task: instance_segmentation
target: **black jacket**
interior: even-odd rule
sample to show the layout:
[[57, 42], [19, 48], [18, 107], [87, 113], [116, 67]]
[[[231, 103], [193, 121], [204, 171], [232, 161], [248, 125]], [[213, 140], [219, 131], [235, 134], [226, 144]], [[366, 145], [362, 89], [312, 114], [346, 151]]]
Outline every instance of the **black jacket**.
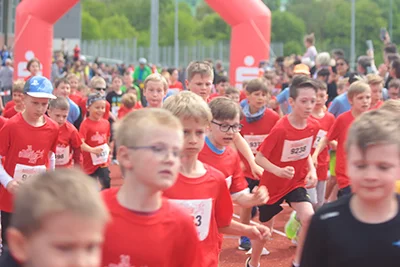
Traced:
[[0, 266], [3, 267], [20, 267], [23, 265], [21, 265], [12, 257], [10, 252], [9, 251], [7, 247], [4, 247], [2, 253], [0, 257]]

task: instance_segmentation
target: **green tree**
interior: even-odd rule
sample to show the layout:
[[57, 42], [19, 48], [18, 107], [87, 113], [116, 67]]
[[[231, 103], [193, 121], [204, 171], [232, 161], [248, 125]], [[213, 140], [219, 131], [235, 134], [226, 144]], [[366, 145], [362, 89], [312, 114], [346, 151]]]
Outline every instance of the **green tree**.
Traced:
[[83, 0], [82, 3], [82, 10], [86, 12], [99, 21], [100, 21], [104, 18], [109, 16], [112, 15], [109, 8], [107, 6], [105, 2], [96, 0]]
[[206, 16], [215, 13], [215, 12], [206, 2], [202, 1], [196, 8], [196, 18], [197, 20], [201, 20]]
[[114, 16], [103, 19], [100, 24], [103, 32], [103, 38], [106, 39], [121, 39], [137, 37], [139, 35], [138, 34], [134, 27], [132, 27], [128, 20], [125, 16], [121, 16], [115, 15]]
[[102, 35], [100, 25], [97, 19], [91, 16], [88, 12], [84, 11], [83, 10], [81, 20], [82, 18], [82, 39], [85, 40], [94, 40], [101, 39]]
[[230, 38], [231, 28], [217, 13], [213, 13], [204, 17], [202, 21], [200, 23], [198, 30], [198, 34], [203, 36], [203, 39], [218, 40], [229, 40]]

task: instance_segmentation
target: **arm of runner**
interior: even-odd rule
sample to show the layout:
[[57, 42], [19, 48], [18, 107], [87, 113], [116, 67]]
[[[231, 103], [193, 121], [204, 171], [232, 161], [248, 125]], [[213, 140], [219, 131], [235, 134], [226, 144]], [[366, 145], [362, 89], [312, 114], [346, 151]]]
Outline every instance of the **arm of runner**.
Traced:
[[243, 236], [247, 236], [251, 239], [266, 240], [271, 234], [270, 230], [268, 227], [259, 224], [250, 226], [251, 225], [246, 225], [236, 221], [232, 220], [230, 225], [226, 227], [224, 227], [218, 228], [219, 232], [219, 233], [227, 235]]
[[250, 193], [248, 188], [240, 192], [233, 194], [231, 194], [232, 201], [237, 204], [243, 207], [248, 208], [265, 204], [268, 201], [269, 197], [268, 191], [266, 187], [264, 186], [259, 186], [261, 187], [256, 187], [254, 188], [252, 193]]
[[312, 160], [315, 167], [316, 166], [318, 165], [318, 157], [322, 150], [323, 151], [326, 147], [327, 145], [329, 140], [328, 139], [325, 135], [320, 141], [312, 156]]
[[279, 167], [272, 163], [265, 157], [263, 155], [261, 152], [258, 152], [255, 159], [256, 163], [262, 167], [265, 170], [279, 177], [284, 178], [290, 179], [294, 177], [295, 172], [294, 168], [290, 166], [287, 166], [283, 168]]
[[309, 155], [307, 161], [308, 166], [308, 170], [309, 170], [306, 177], [306, 188], [314, 188], [316, 185], [318, 181], [316, 170], [311, 155]]
[[253, 152], [251, 150], [248, 144], [245, 140], [240, 134], [241, 133], [237, 133], [235, 134], [234, 143], [235, 145], [239, 151], [247, 161], [249, 164], [253, 175], [256, 179], [260, 179], [263, 173], [263, 169], [259, 166], [256, 164]]
[[50, 150], [48, 157], [49, 155], [49, 166], [50, 170], [55, 170], [56, 161], [55, 157], [55, 153], [51, 151]]
[[81, 149], [86, 152], [92, 153], [97, 155], [101, 153], [104, 150], [100, 147], [94, 148], [86, 144], [84, 139], [82, 139], [82, 142]]
[[[8, 184], [12, 181], [13, 181], [13, 178], [9, 175], [8, 174], [5, 170], [0, 160], [0, 182], [3, 186], [3, 187], [7, 188]], [[0, 158], [1, 160], [1, 156]]]
[[333, 140], [329, 142], [330, 149], [333, 150], [337, 150], [337, 141], [335, 140]]

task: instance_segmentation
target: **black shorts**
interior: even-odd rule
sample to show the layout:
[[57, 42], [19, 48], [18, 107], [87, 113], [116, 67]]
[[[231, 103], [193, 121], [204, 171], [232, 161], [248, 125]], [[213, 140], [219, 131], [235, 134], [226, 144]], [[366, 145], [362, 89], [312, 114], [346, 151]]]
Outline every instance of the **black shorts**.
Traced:
[[110, 188], [110, 180], [111, 182], [110, 176], [110, 172], [108, 168], [109, 167], [102, 167], [104, 168], [98, 167], [94, 173], [90, 174], [91, 177], [96, 178], [98, 179], [100, 183], [102, 188], [100, 189], [103, 190], [109, 188]]
[[278, 201], [275, 203], [270, 205], [266, 204], [261, 206], [259, 206], [259, 218], [260, 222], [267, 222], [272, 219], [275, 215], [279, 214], [283, 209], [280, 205], [285, 201], [290, 205], [293, 201], [294, 203], [301, 202], [309, 202], [311, 203], [310, 199], [305, 188], [301, 187], [295, 189], [287, 194]]
[[245, 180], [246, 178], [248, 185], [249, 190], [250, 188], [250, 192], [252, 192], [255, 187], [258, 186], [259, 186], [259, 180], [257, 180], [250, 178], [246, 177]]
[[344, 188], [343, 188], [338, 191], [337, 196], [339, 198], [352, 194], [351, 188], [352, 187], [348, 186]]

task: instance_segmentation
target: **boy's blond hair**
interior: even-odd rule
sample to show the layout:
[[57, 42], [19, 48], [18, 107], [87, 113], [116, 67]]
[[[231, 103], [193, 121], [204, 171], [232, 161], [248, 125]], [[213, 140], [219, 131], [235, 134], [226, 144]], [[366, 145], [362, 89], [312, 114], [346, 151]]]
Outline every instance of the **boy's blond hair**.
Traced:
[[20, 79], [15, 81], [14, 80], [12, 87], [12, 92], [15, 92], [24, 93], [24, 89], [25, 81]]
[[90, 81], [89, 86], [92, 89], [94, 89], [100, 86], [101, 86], [105, 85], [106, 87], [106, 82], [103, 77], [98, 76], [93, 77]]
[[71, 169], [58, 169], [55, 171], [47, 172], [31, 177], [24, 182], [17, 191], [15, 197], [13, 215], [11, 219], [10, 226], [15, 228], [25, 235], [30, 235], [39, 230], [43, 221], [49, 216], [66, 212], [93, 219], [106, 223], [109, 219], [109, 215], [98, 191], [96, 183], [92, 178], [77, 170]]
[[212, 119], [211, 111], [209, 107], [205, 101], [199, 96], [189, 91], [183, 91], [178, 94], [168, 97], [164, 103], [163, 108], [168, 110], [180, 119], [193, 119], [202, 123], [206, 125], [210, 123]]
[[349, 83], [349, 78], [344, 78], [340, 80], [339, 80], [337, 84], [337, 88], [341, 90], [343, 90], [345, 86]]
[[353, 98], [354, 97], [362, 93], [371, 91], [370, 87], [366, 82], [362, 81], [357, 81], [353, 83], [352, 83], [349, 88], [348, 91], [348, 99], [352, 100]]
[[376, 74], [370, 73], [372, 74], [368, 74], [366, 77], [369, 85], [374, 85], [378, 84], [383, 85], [383, 78], [380, 76]]
[[121, 102], [125, 107], [129, 109], [133, 108], [136, 104], [137, 102], [137, 98], [135, 94], [131, 93], [127, 93], [122, 96]]
[[240, 95], [240, 90], [235, 87], [231, 86], [230, 86], [226, 89], [225, 94], [225, 95], [238, 94]]
[[388, 99], [390, 100], [385, 101], [381, 107], [380, 108], [381, 110], [385, 110], [390, 111], [396, 113], [399, 117], [400, 115], [400, 100]]
[[389, 144], [396, 144], [399, 148], [400, 152], [400, 141], [399, 137], [400, 127], [400, 117], [396, 114], [387, 110], [377, 109], [379, 110], [372, 110], [364, 113], [353, 122], [349, 130], [346, 146], [347, 154], [351, 146], [355, 145], [365, 154], [368, 147], [372, 145]]
[[241, 110], [240, 105], [229, 98], [225, 97], [216, 97], [209, 103], [209, 107], [210, 107], [213, 119], [218, 121], [231, 120], [235, 119], [238, 115], [240, 119]]
[[49, 101], [49, 108], [50, 110], [55, 109], [59, 109], [64, 111], [69, 110], [70, 106], [68, 100], [64, 97], [58, 97], [55, 99], [53, 99]]
[[147, 88], [147, 85], [149, 81], [157, 82], [161, 82], [163, 86], [163, 87], [165, 94], [168, 90], [168, 84], [166, 80], [161, 74], [157, 73], [152, 73], [154, 74], [151, 74], [145, 79], [144, 84], [144, 90], [148, 89]]
[[75, 79], [79, 81], [79, 79], [77, 75], [73, 73], [69, 73], [66, 77], [66, 78], [69, 82], [70, 80]]
[[202, 77], [209, 77], [213, 80], [214, 76], [212, 64], [206, 61], [191, 61], [187, 68], [187, 80], [190, 81], [191, 81], [194, 76], [198, 74]]

